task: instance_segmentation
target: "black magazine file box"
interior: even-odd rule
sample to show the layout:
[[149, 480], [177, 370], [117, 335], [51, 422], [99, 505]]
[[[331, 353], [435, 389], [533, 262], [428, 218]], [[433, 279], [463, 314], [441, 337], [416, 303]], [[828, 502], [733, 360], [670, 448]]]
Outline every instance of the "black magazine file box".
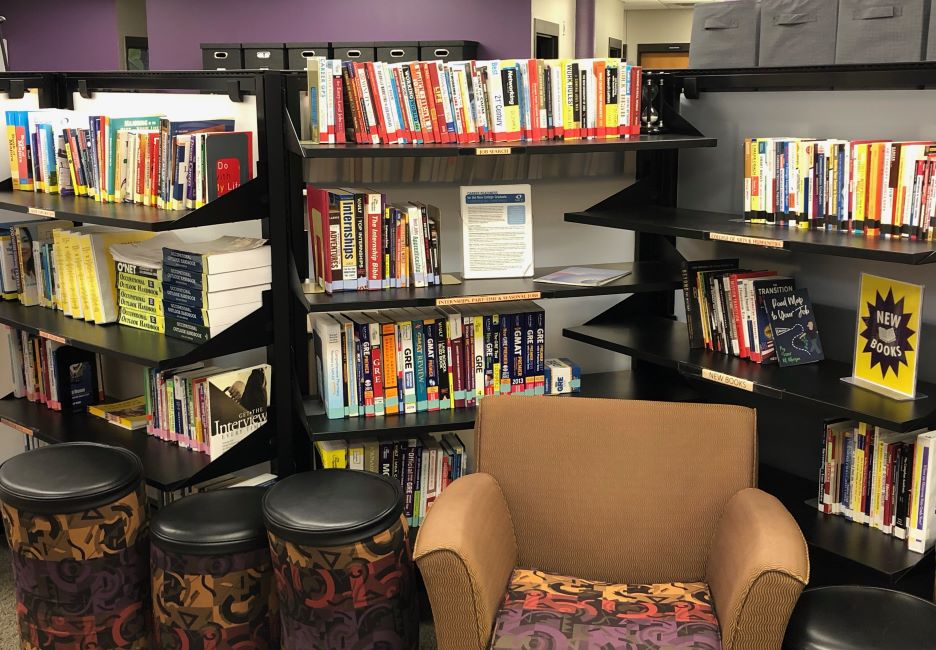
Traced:
[[243, 69], [243, 55], [241, 43], [203, 43], [200, 45], [202, 52], [203, 70], [234, 70]]

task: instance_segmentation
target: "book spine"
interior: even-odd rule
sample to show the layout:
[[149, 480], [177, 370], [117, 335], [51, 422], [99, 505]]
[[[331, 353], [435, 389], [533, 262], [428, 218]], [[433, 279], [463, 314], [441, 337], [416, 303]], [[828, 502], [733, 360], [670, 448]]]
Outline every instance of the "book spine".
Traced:
[[367, 417], [373, 417], [375, 414], [375, 398], [373, 368], [373, 356], [368, 323], [359, 323], [356, 328], [356, 336], [359, 342], [361, 361], [361, 375], [363, 414]]
[[373, 415], [382, 417], [385, 413], [385, 405], [383, 373], [382, 342], [381, 327], [378, 323], [369, 323], [367, 328], [370, 346], [370, 363], [372, 380], [373, 400]]
[[398, 388], [397, 383], [398, 379], [397, 356], [396, 327], [393, 323], [382, 323], [381, 328], [382, 334], [383, 370], [384, 392], [384, 405], [386, 414], [395, 414], [400, 412], [400, 407], [398, 399]]

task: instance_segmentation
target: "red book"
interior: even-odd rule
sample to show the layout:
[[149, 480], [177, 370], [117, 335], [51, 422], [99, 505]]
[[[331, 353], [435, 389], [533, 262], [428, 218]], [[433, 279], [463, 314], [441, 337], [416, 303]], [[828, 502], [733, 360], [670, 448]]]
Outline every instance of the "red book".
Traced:
[[455, 404], [455, 408], [462, 408], [466, 406], [465, 391], [464, 352], [464, 344], [463, 337], [451, 338], [451, 348], [450, 362], [452, 370], [454, 388], [453, 393], [453, 397]]
[[150, 151], [149, 156], [150, 168], [148, 172], [148, 181], [145, 188], [148, 197], [144, 196], [144, 203], [148, 205], [155, 206], [157, 202], [160, 160], [159, 156], [161, 147], [160, 144], [161, 137], [158, 132], [149, 134], [148, 146]]
[[423, 79], [421, 70], [421, 66], [419, 62], [409, 64], [409, 65], [419, 118], [421, 127], [423, 142], [428, 143], [435, 143], [435, 130], [432, 121], [426, 89]]
[[[135, 202], [137, 194], [141, 197], [141, 202], [144, 194], [145, 181], [150, 165], [146, 164], [149, 159], [148, 138], [142, 137], [136, 134], [137, 142], [137, 159], [129, 162], [136, 164], [135, 187], [130, 188], [131, 196], [131, 202]], [[194, 149], [191, 156], [195, 156]], [[195, 140], [197, 146], [197, 137]], [[195, 207], [193, 202], [192, 207]]]
[[358, 62], [351, 63], [354, 73], [353, 80], [357, 93], [365, 132], [364, 143], [375, 144], [380, 143], [380, 133], [378, 127], [368, 80], [366, 63]]
[[602, 60], [597, 60], [593, 62], [593, 68], [596, 81], [596, 90], [597, 94], [596, 103], [596, 122], [595, 135], [599, 138], [604, 138], [607, 136], [606, 115], [606, 65], [606, 61]]
[[445, 118], [445, 110], [442, 97], [441, 85], [439, 77], [439, 71], [437, 62], [429, 62], [425, 64], [432, 89], [432, 96], [435, 107], [434, 120], [434, 125], [438, 122], [440, 142], [445, 143], [451, 143], [455, 142], [454, 134], [450, 133], [448, 130]]
[[451, 482], [450, 474], [451, 472], [449, 455], [439, 451], [443, 454], [442, 461], [442, 471], [440, 492], [446, 488]]
[[408, 101], [405, 80], [399, 66], [395, 64], [388, 66], [388, 71], [392, 74], [397, 90], [397, 95], [396, 100], [400, 105], [402, 120], [400, 127], [402, 132], [401, 137], [405, 138], [406, 142], [412, 143], [415, 137], [413, 132], [412, 125], [407, 106]]
[[381, 100], [380, 83], [379, 85], [373, 61], [364, 64], [365, 73], [365, 78], [368, 84], [372, 109], [376, 120], [379, 139], [380, 143], [390, 143], [392, 140], [388, 137], [387, 122], [383, 112], [383, 106]]
[[335, 143], [346, 143], [346, 131], [344, 109], [344, 87], [343, 78], [340, 74], [332, 76], [334, 95], [334, 105]]
[[530, 121], [529, 136], [534, 142], [543, 139], [543, 126], [540, 121], [540, 86], [539, 71], [536, 59], [528, 59], [527, 72], [529, 83], [529, 103]]
[[[371, 336], [372, 341], [377, 340], [379, 344], [371, 346], [371, 369], [374, 395], [376, 399], [384, 400], [383, 364], [382, 353], [382, 335], [380, 334], [381, 324], [375, 321], [369, 324], [368, 331], [378, 331], [378, 336]], [[375, 412], [375, 415], [383, 415], [383, 412], [379, 413]]]
[[424, 87], [429, 114], [431, 122], [434, 140], [439, 143], [444, 142], [443, 138], [444, 126], [444, 113], [440, 112], [441, 105], [437, 100], [440, 94], [437, 84], [433, 79], [430, 68], [434, 68], [434, 66], [428, 62], [421, 62], [421, 68], [422, 82]]
[[641, 102], [642, 80], [642, 68], [639, 66], [634, 66], [631, 71], [632, 75], [631, 86], [631, 122], [629, 134], [634, 135], [640, 135], [641, 129]]
[[364, 127], [363, 120], [360, 114], [360, 103], [357, 92], [357, 85], [353, 76], [353, 71], [350, 65], [342, 66], [342, 80], [344, 88], [348, 101], [348, 105], [351, 113], [350, 118], [352, 121], [354, 137], [355, 142], [360, 144], [365, 142], [366, 129]]
[[883, 507], [883, 524], [886, 533], [892, 530], [893, 510], [893, 498], [894, 492], [893, 487], [895, 460], [897, 443], [889, 443], [886, 447], [884, 485], [885, 493]]
[[327, 191], [318, 189], [308, 183], [306, 187], [307, 201], [307, 216], [309, 223], [310, 248], [314, 257], [314, 268], [317, 280], [320, 286], [330, 292], [332, 288], [332, 265], [330, 239], [329, 203]]
[[739, 343], [739, 351], [738, 356], [741, 358], [751, 358], [750, 351], [745, 344], [744, 335], [744, 324], [741, 318], [741, 305], [740, 296], [738, 288], [738, 280], [751, 278], [766, 277], [776, 275], [775, 271], [760, 271], [737, 274], [733, 274], [729, 276], [729, 283], [731, 294], [732, 308], [735, 332]]

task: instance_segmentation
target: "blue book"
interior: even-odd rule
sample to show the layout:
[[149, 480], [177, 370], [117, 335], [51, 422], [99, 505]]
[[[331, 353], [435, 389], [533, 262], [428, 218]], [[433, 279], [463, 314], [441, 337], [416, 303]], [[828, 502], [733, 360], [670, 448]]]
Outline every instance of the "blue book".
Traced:
[[428, 410], [427, 373], [427, 364], [426, 339], [422, 320], [412, 320], [413, 334], [413, 350], [415, 370], [416, 404], [416, 412], [423, 412]]

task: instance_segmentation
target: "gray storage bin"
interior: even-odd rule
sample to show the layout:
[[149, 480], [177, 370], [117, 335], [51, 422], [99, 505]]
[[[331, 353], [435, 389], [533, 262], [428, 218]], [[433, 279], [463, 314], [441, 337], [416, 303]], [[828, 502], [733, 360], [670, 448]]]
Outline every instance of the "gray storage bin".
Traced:
[[436, 60], [447, 61], [456, 61], [476, 59], [479, 45], [478, 41], [420, 41], [420, 59], [426, 61]]
[[286, 57], [284, 43], [243, 43], [244, 61], [245, 69], [278, 70], [286, 69]]
[[727, 2], [719, 2], [694, 6], [689, 64], [691, 68], [745, 68], [757, 66], [760, 9], [759, 3], [754, 0], [736, 0]]
[[240, 43], [203, 43], [200, 45], [203, 55], [203, 70], [236, 70], [243, 69], [243, 60], [242, 47]]
[[763, 0], [761, 6], [759, 56], [759, 66], [766, 67], [828, 65], [835, 63], [835, 37], [838, 15], [838, 0]]
[[835, 64], [911, 62], [922, 60], [924, 55], [925, 37], [929, 15], [929, 0], [840, 0]]

